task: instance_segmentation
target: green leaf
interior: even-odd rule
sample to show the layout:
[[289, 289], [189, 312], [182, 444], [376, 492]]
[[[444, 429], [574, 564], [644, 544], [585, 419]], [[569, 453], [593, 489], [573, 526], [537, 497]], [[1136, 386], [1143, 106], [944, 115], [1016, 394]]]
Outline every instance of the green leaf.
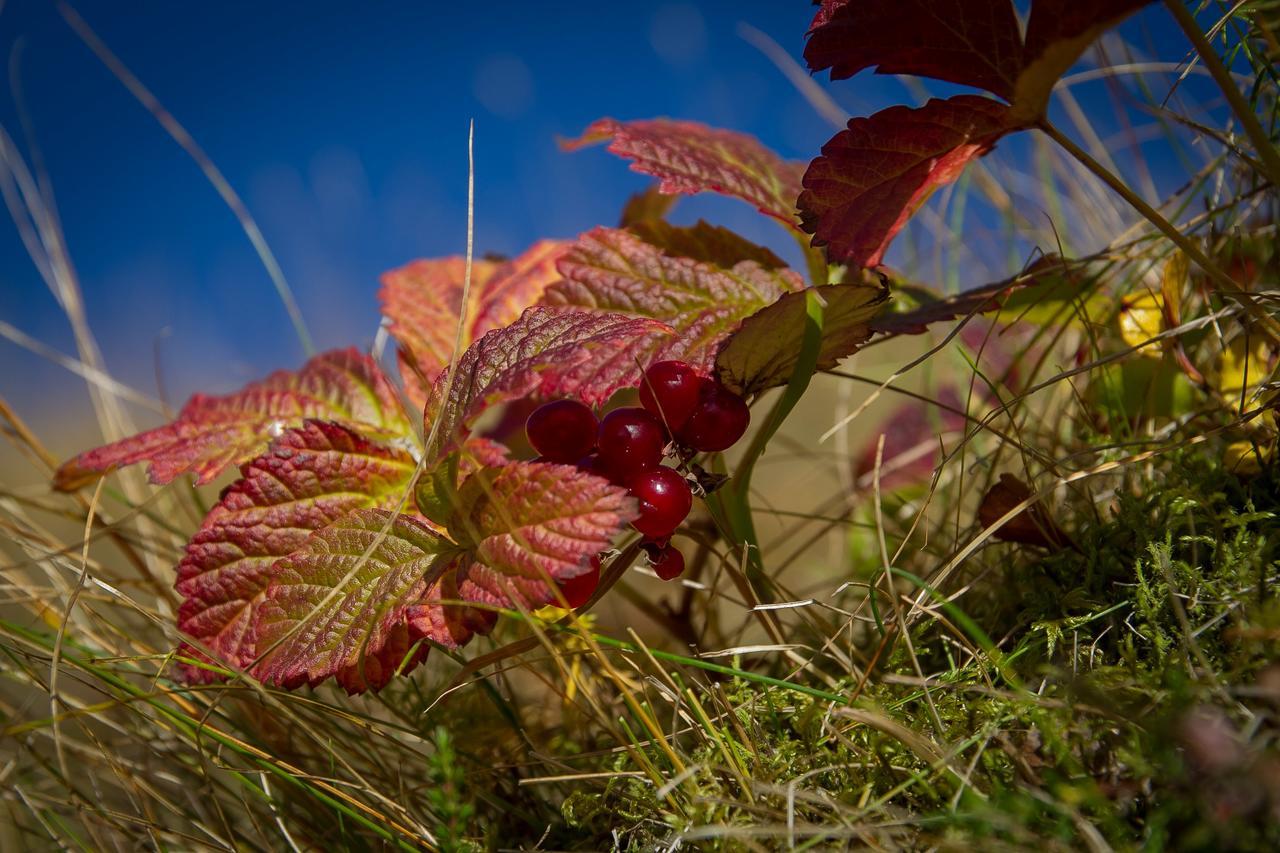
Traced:
[[716, 356], [716, 371], [721, 382], [739, 394], [746, 395], [787, 384], [798, 365], [807, 322], [806, 298], [813, 295], [824, 302], [822, 336], [815, 366], [816, 370], [828, 369], [858, 349], [872, 335], [870, 321], [888, 302], [888, 289], [885, 285], [835, 284], [783, 295], [778, 300], [745, 319], [738, 330], [725, 339]]

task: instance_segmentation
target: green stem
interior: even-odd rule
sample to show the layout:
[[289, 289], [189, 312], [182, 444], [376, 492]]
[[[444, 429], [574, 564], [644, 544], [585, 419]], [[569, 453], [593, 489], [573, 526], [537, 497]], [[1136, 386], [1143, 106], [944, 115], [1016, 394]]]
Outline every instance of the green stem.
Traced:
[[1243, 290], [1205, 254], [1194, 241], [1180, 231], [1161, 214], [1128, 187], [1122, 180], [1099, 163], [1045, 118], [1037, 126], [1087, 169], [1104, 182], [1177, 246], [1211, 278], [1221, 292], [1234, 298], [1245, 305], [1253, 316], [1258, 319], [1271, 339], [1280, 343], [1280, 325], [1263, 308], [1250, 293]]
[[805, 392], [816, 370], [823, 337], [825, 303], [813, 288], [805, 292], [805, 327], [799, 357], [790, 379], [782, 394], [770, 410], [763, 425], [755, 433], [731, 480], [715, 497], [738, 544], [748, 546], [747, 577], [761, 603], [774, 600], [769, 582], [764, 573], [763, 564], [752, 518], [749, 500], [750, 483], [755, 465], [766, 449], [769, 442]]
[[1166, 0], [1166, 5], [1191, 42], [1204, 65], [1219, 87], [1253, 145], [1265, 167], [1266, 176], [1273, 185], [1280, 186], [1280, 153], [1232, 78], [1229, 71], [1211, 45], [1194, 17], [1181, 0]]

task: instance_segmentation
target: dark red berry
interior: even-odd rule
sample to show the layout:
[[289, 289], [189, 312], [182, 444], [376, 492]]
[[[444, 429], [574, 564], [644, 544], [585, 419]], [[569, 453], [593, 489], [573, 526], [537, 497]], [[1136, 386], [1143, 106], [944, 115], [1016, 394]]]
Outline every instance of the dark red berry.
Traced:
[[665, 432], [660, 421], [653, 415], [641, 408], [629, 407], [613, 410], [601, 420], [598, 437], [599, 457], [604, 467], [617, 482], [624, 484], [637, 474], [657, 467], [661, 462], [666, 441]]
[[544, 404], [532, 412], [526, 421], [526, 434], [531, 445], [547, 461], [561, 463], [573, 463], [591, 451], [595, 446], [599, 423], [590, 408], [577, 400], [563, 399]]
[[655, 573], [663, 580], [671, 580], [682, 574], [685, 568], [685, 561], [682, 552], [673, 546], [667, 545], [655, 554], [650, 553], [650, 564]]
[[730, 447], [739, 440], [746, 431], [750, 418], [750, 412], [743, 399], [717, 382], [708, 380], [703, 384], [698, 404], [679, 434], [679, 442], [695, 450], [706, 452], [720, 451]]
[[599, 584], [601, 567], [599, 556], [591, 558], [588, 571], [560, 583], [560, 589], [564, 597], [571, 608], [579, 608], [590, 599]]
[[649, 367], [639, 385], [639, 400], [644, 408], [659, 418], [673, 434], [678, 433], [698, 404], [701, 385], [704, 381], [690, 365], [682, 361], [668, 360], [655, 363]]
[[672, 468], [659, 467], [638, 474], [629, 481], [630, 493], [638, 499], [640, 514], [633, 522], [633, 526], [647, 537], [655, 539], [669, 536], [687, 516], [692, 506], [692, 493], [685, 478]]

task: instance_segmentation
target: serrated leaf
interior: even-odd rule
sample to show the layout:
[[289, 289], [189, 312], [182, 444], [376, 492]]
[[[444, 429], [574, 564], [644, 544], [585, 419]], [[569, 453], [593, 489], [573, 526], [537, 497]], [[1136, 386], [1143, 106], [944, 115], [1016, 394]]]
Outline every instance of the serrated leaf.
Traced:
[[671, 336], [671, 328], [654, 320], [540, 305], [526, 310], [520, 319], [508, 326], [487, 333], [461, 356], [451, 378], [443, 373], [433, 387], [426, 407], [425, 432], [434, 438], [427, 449], [427, 468], [433, 468], [466, 437], [471, 423], [489, 406], [524, 397], [539, 399], [573, 397], [597, 406], [621, 388], [635, 385], [643, 368], [639, 357], [660, 345], [654, 340]]
[[[391, 320], [390, 331], [400, 345], [398, 353], [408, 393], [419, 406], [425, 403], [427, 391], [452, 357], [459, 319], [464, 310], [465, 258], [456, 256], [431, 260], [419, 260], [384, 274], [379, 293], [383, 314]], [[487, 332], [515, 321], [526, 308], [538, 302], [547, 286], [559, 278], [554, 262], [567, 244], [548, 240], [536, 243], [520, 256], [504, 263], [482, 260], [473, 261], [471, 288], [463, 326], [462, 345], [463, 349]]]
[[60, 468], [54, 484], [64, 488], [82, 482], [85, 471], [103, 472], [113, 467], [149, 461], [148, 473], [153, 483], [167, 483], [183, 473], [195, 473], [197, 483], [207, 483], [229, 466], [252, 459], [275, 437], [311, 418], [338, 422], [372, 438], [398, 438], [411, 433], [394, 391], [374, 361], [367, 356], [352, 348], [318, 354], [296, 372], [281, 370], [228, 396], [193, 395], [172, 423], [81, 454]]
[[609, 152], [632, 161], [631, 169], [658, 178], [660, 192], [690, 195], [705, 191], [712, 191], [748, 202], [764, 213], [794, 228], [796, 223], [796, 199], [799, 193], [804, 164], [785, 161], [750, 135], [711, 127], [695, 122], [659, 119], [622, 122], [604, 117], [591, 124], [580, 138], [565, 144], [570, 150], [609, 139]]
[[301, 548], [276, 563], [272, 580], [257, 614], [255, 629], [260, 659], [254, 671], [265, 682], [290, 687], [317, 683], [378, 654], [403, 624], [407, 612], [444, 570], [448, 544], [418, 520], [376, 509], [358, 510], [313, 533]]
[[465, 481], [459, 490], [460, 504], [449, 530], [470, 541], [470, 559], [459, 563], [456, 583], [463, 600], [510, 608], [514, 600], [530, 610], [555, 600], [547, 581], [562, 582], [589, 570], [589, 559], [610, 546], [614, 537], [637, 515], [635, 499], [605, 479], [572, 466], [518, 462], [498, 468], [483, 468]]
[[875, 65], [879, 74], [913, 74], [984, 89], [1007, 98], [1011, 97], [1022, 62], [1022, 40], [1012, 3], [1002, 0], [824, 0], [810, 27], [804, 55], [809, 68], [815, 72], [830, 68], [832, 79], [844, 79]]
[[[787, 384], [798, 363], [806, 324], [805, 292], [786, 293], [773, 303], [743, 320], [739, 328], [722, 343], [715, 358], [716, 372], [721, 382], [739, 394], [746, 395]], [[888, 301], [889, 293], [886, 285], [850, 284], [824, 285], [812, 290], [824, 301], [822, 339], [816, 370], [828, 369], [855, 351], [872, 333], [870, 321]]]
[[957, 179], [967, 164], [990, 151], [1000, 137], [1013, 130], [1008, 106], [988, 98], [963, 94], [946, 100], [933, 99], [917, 110], [902, 106], [890, 107], [871, 116], [850, 119], [847, 128], [832, 138], [806, 171], [799, 201], [803, 229], [813, 234], [813, 246], [826, 246], [830, 260], [868, 267], [879, 264], [889, 243], [934, 190]]
[[393, 625], [388, 629], [384, 643], [376, 652], [368, 652], [361, 658], [334, 673], [335, 682], [350, 695], [371, 691], [377, 692], [387, 685], [397, 672], [407, 673], [425, 658], [429, 647], [415, 639], [408, 624], [402, 621]]
[[803, 281], [792, 270], [770, 270], [753, 261], [742, 261], [728, 269], [682, 257], [676, 257], [626, 231], [598, 228], [582, 236], [560, 259], [559, 267], [564, 280], [549, 288], [545, 297], [546, 304], [571, 306], [580, 310], [660, 319], [676, 332], [670, 339], [652, 339], [650, 349], [636, 351], [641, 365], [668, 358], [682, 359], [704, 370], [711, 368], [717, 346], [742, 320], [786, 293], [803, 289]]
[[1025, 44], [1020, 37], [1012, 2], [1003, 0], [824, 0], [809, 32], [806, 57], [814, 70], [830, 68], [835, 79], [875, 65], [881, 73], [914, 74], [983, 88], [1003, 98], [1008, 105], [970, 94], [931, 102], [916, 110], [896, 106], [865, 118], [852, 118], [847, 129], [832, 139], [806, 172], [799, 203], [802, 228], [814, 235], [813, 246], [827, 246], [830, 260], [866, 266], [878, 265], [889, 242], [936, 187], [954, 181], [970, 161], [988, 152], [1002, 135], [1031, 127], [1044, 117], [1050, 93], [1059, 78], [1099, 34], [1151, 0], [1037, 0], [1033, 3]]
[[1053, 87], [1098, 36], [1153, 0], [1035, 0], [1027, 26], [1023, 57], [1012, 100], [1015, 112], [1021, 117], [1029, 120], [1043, 116]]
[[[225, 490], [189, 543], [178, 567], [176, 589], [184, 597], [178, 613], [178, 628], [214, 653], [219, 660], [235, 667], [245, 667], [257, 657], [253, 627], [257, 609], [270, 582], [276, 561], [303, 546], [310, 533], [333, 523], [356, 509], [393, 506], [409, 486], [416, 464], [407, 452], [373, 443], [339, 424], [310, 420], [301, 428], [285, 432], [263, 455], [241, 466], [241, 478]], [[190, 666], [183, 671], [193, 681], [209, 681], [209, 671]], [[192, 647], [193, 656], [205, 658]]]
[[1100, 34], [1152, 0], [1033, 0], [1025, 41], [1020, 34], [1013, 2], [1006, 0], [824, 0], [809, 29], [805, 57], [812, 71], [830, 68], [833, 79], [847, 78], [866, 68], [876, 67], [877, 73], [917, 75], [984, 89], [1010, 102], [1019, 122], [1029, 123], [1043, 116], [1051, 90], [1059, 78]]
[[676, 226], [660, 219], [651, 219], [633, 223], [628, 230], [646, 242], [660, 249], [667, 255], [686, 258], [724, 268], [730, 268], [743, 261], [753, 261], [766, 269], [775, 270], [786, 268], [786, 263], [770, 250], [745, 239], [729, 229], [699, 220], [694, 226]]

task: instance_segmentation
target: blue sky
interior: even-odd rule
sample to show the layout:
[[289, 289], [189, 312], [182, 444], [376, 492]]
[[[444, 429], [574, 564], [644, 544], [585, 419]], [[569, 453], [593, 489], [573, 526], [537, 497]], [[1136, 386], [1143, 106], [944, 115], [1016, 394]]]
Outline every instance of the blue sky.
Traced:
[[[755, 134], [786, 157], [809, 159], [833, 131], [737, 28], [750, 23], [799, 57], [812, 8], [805, 0], [709, 0], [697, 3], [505, 2], [471, 3], [221, 3], [113, 2], [78, 2], [77, 11], [201, 144], [245, 200], [279, 259], [319, 347], [370, 344], [377, 326], [377, 276], [416, 257], [459, 253], [465, 240], [466, 124], [476, 119], [477, 250], [513, 254], [540, 237], [570, 237], [597, 224], [614, 224], [623, 201], [647, 181], [599, 148], [566, 155], [555, 144], [601, 116], [690, 118]], [[122, 380], [155, 395], [155, 352], [159, 352], [169, 400], [177, 405], [194, 390], [227, 391], [276, 367], [298, 366], [304, 356], [273, 287], [238, 224], [192, 161], [96, 59], [45, 0], [9, 0], [0, 12], [0, 35], [49, 173], [92, 323], [110, 368]], [[74, 352], [70, 330], [8, 221], [0, 229], [0, 319], [65, 352]], [[89, 416], [81, 382], [59, 368], [0, 339], [0, 391], [21, 409], [55, 397], [73, 412]], [[738, 202], [702, 197], [681, 202], [678, 221], [708, 217], [789, 253], [775, 226]], [[865, 74], [827, 87], [852, 114], [915, 97], [894, 79]], [[1168, 30], [1153, 9], [1125, 27], [1138, 42]], [[22, 145], [20, 114], [6, 92], [0, 120]]]

